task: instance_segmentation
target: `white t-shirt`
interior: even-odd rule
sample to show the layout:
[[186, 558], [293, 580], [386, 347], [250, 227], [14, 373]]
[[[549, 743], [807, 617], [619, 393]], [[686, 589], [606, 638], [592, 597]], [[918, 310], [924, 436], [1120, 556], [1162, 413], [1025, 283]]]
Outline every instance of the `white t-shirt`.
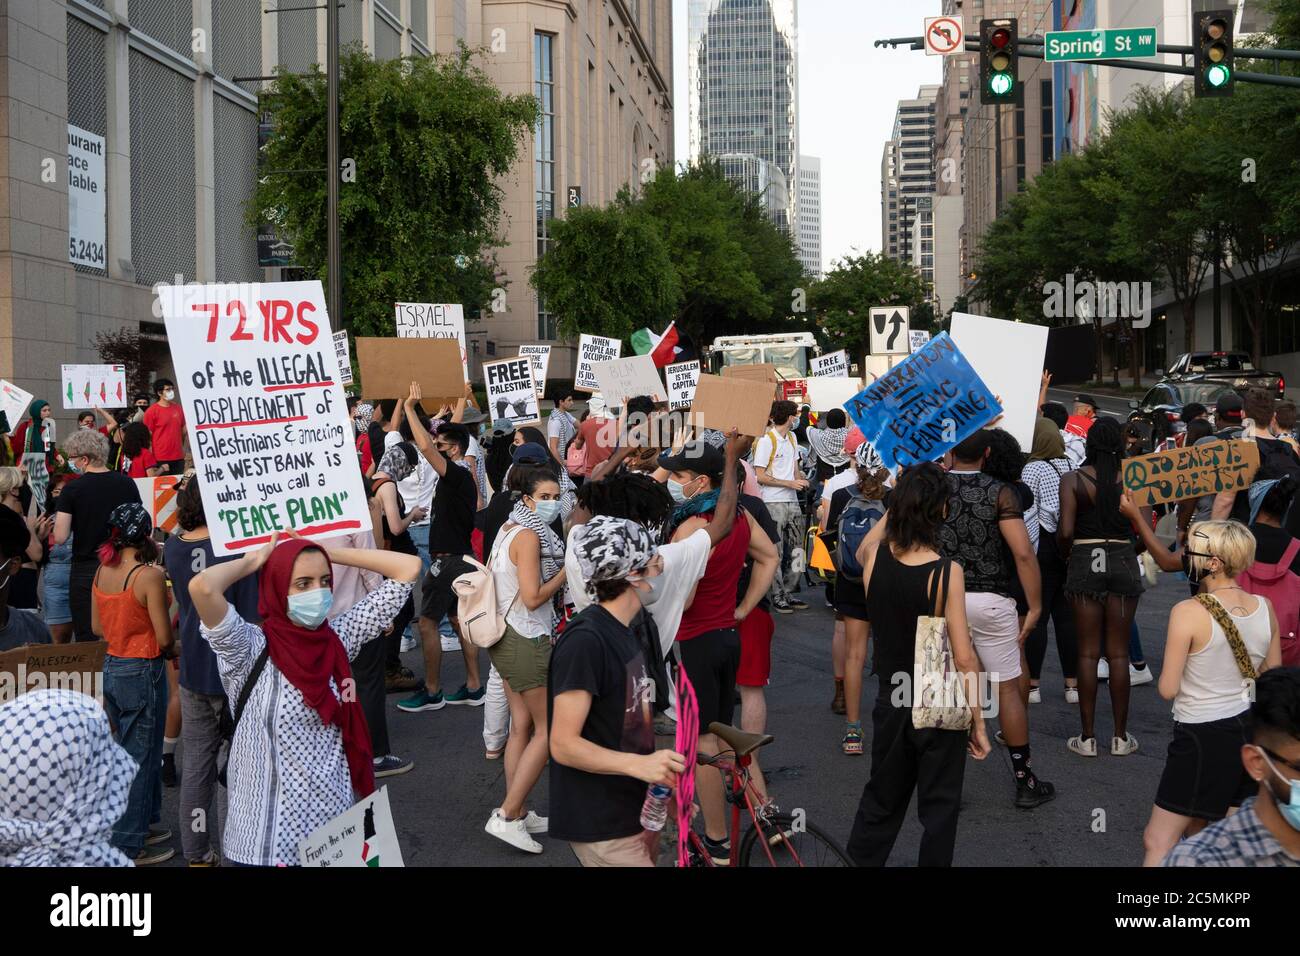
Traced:
[[858, 474], [855, 467], [850, 467], [828, 479], [823, 484], [822, 500], [829, 505], [835, 493], [844, 488], [851, 487], [858, 481]]
[[[437, 473], [418, 451], [415, 468], [407, 477], [396, 483], [398, 490], [407, 513], [418, 506], [425, 508], [426, 512], [431, 511], [432, 499], [437, 481]], [[423, 520], [412, 523], [411, 527], [429, 525], [430, 519], [427, 513]]]
[[[782, 437], [777, 431], [769, 430], [755, 443], [753, 454], [753, 463], [756, 468], [766, 468], [769, 477], [788, 481], [795, 479], [798, 460], [798, 446], [792, 433]], [[798, 501], [798, 493], [792, 488], [761, 485], [761, 497], [765, 503], [794, 503]]]
[[547, 430], [548, 438], [559, 438], [559, 457], [562, 461], [566, 456], [568, 444], [576, 437], [577, 429], [575, 420], [569, 413], [556, 409], [548, 417], [548, 425]]
[[[658, 552], [663, 558], [664, 572], [651, 580], [659, 599], [647, 606], [658, 628], [663, 654], [667, 655], [674, 641], [689, 597], [704, 574], [712, 548], [712, 542], [706, 529], [701, 528], [682, 541], [659, 545]], [[572, 531], [565, 558], [566, 576], [575, 608], [580, 611], [592, 602], [585, 589], [585, 583], [572, 543]]]

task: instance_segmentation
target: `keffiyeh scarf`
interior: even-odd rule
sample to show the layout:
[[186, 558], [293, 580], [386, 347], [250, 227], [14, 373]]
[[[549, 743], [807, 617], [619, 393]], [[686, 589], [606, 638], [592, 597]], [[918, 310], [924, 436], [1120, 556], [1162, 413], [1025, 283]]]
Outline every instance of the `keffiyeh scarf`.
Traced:
[[630, 520], [606, 516], [597, 516], [571, 533], [571, 544], [585, 583], [586, 592], [594, 601], [596, 594], [596, 585], [602, 581], [626, 579], [632, 572], [645, 568], [656, 555], [657, 549], [645, 528]]
[[562, 541], [550, 525], [545, 523], [537, 513], [526, 506], [520, 501], [516, 501], [509, 517], [509, 521], [531, 531], [537, 535], [541, 546], [541, 570], [543, 583], [552, 579], [562, 569], [564, 556], [564, 546]]
[[855, 455], [855, 459], [857, 466], [874, 472], [884, 468], [885, 466], [882, 458], [871, 442], [865, 440], [858, 448]]
[[844, 445], [849, 430], [847, 426], [839, 428], [828, 428], [824, 429], [812, 428], [808, 429], [807, 434], [811, 447], [817, 458], [832, 468], [839, 468], [847, 464], [850, 460], [849, 456], [844, 453]]
[[386, 451], [381, 459], [377, 470], [390, 476], [394, 482], [399, 482], [405, 479], [414, 471], [415, 465], [403, 441], [395, 444]]

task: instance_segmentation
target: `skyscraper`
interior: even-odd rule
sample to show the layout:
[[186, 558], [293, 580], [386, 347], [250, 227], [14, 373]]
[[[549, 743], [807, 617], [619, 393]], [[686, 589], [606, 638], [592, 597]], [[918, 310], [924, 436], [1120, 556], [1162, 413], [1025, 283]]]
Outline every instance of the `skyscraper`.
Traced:
[[822, 277], [821, 192], [821, 165], [819, 157], [805, 156], [799, 158], [798, 207], [799, 211], [798, 226], [798, 247], [805, 274], [818, 278]]
[[688, 66], [690, 105], [690, 161], [695, 162], [702, 158], [750, 155], [777, 168], [783, 176], [788, 196], [783, 204], [767, 199], [773, 221], [797, 238], [799, 178], [796, 0], [690, 0]]
[[919, 200], [935, 193], [935, 110], [940, 87], [936, 85], [924, 85], [919, 89], [917, 97], [899, 101], [892, 133], [883, 150], [881, 170], [882, 253], [899, 261], [910, 262], [913, 257], [913, 228], [918, 215]]

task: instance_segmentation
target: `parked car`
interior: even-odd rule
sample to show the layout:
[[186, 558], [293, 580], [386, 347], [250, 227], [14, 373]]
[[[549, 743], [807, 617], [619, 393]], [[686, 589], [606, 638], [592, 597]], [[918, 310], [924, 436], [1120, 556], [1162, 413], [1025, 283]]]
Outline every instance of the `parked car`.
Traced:
[[1180, 354], [1165, 374], [1165, 379], [1172, 382], [1210, 382], [1228, 385], [1242, 392], [1250, 388], [1257, 387], [1275, 390], [1278, 398], [1284, 398], [1285, 384], [1283, 376], [1279, 373], [1256, 369], [1248, 353], [1241, 351], [1206, 351]]
[[1151, 423], [1156, 445], [1172, 435], [1179, 434], [1186, 430], [1186, 423], [1181, 420], [1182, 410], [1189, 403], [1199, 403], [1207, 407], [1212, 420], [1217, 400], [1223, 394], [1237, 391], [1232, 386], [1214, 382], [1188, 382], [1166, 379], [1155, 384], [1140, 401], [1134, 400], [1129, 402], [1130, 411], [1129, 420], [1140, 419]]

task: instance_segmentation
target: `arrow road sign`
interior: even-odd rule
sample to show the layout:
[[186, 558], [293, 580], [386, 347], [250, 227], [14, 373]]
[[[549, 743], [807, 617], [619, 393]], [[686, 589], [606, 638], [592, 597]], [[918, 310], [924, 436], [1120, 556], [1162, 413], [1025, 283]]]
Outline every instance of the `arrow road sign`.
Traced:
[[870, 334], [870, 351], [872, 355], [904, 355], [909, 353], [909, 339], [910, 311], [908, 307], [895, 306], [871, 307], [869, 316]]

